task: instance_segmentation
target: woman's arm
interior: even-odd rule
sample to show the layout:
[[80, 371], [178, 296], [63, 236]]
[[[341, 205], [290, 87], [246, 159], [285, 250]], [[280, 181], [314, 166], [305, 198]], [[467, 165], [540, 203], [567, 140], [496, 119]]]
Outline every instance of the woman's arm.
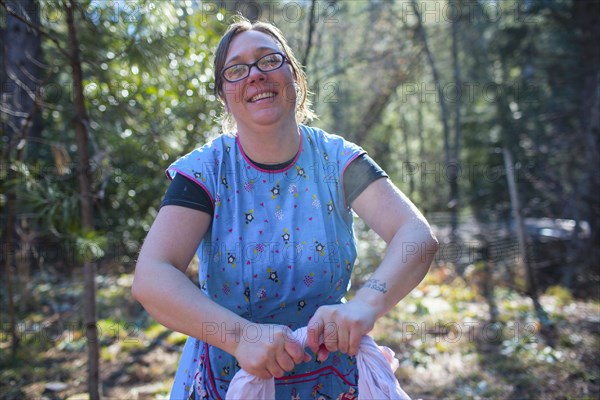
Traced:
[[356, 294], [354, 298], [367, 302], [376, 310], [376, 318], [383, 316], [420, 283], [428, 271], [432, 261], [438, 249], [438, 243], [426, 219], [411, 201], [388, 179], [379, 179], [367, 188], [354, 202], [352, 206], [355, 211], [365, 222], [372, 229], [388, 244], [386, 254], [380, 265], [367, 282]]
[[[426, 220], [411, 201], [397, 189], [389, 179], [378, 179], [369, 185], [352, 203], [352, 208], [365, 222], [372, 229], [388, 243], [386, 253], [380, 265], [362, 288], [358, 290], [354, 298], [346, 304], [320, 307], [309, 323], [308, 345], [315, 352], [318, 347], [318, 337], [323, 334], [327, 351], [340, 351], [352, 355], [356, 354], [361, 337], [373, 328], [375, 321], [391, 309], [413, 289], [417, 286], [426, 274], [437, 250], [438, 244]], [[326, 356], [326, 352], [321, 348], [321, 356]]]
[[[284, 372], [293, 369], [294, 364], [304, 361], [304, 352], [295, 342], [287, 340], [289, 332], [283, 327], [269, 327], [259, 324], [254, 324], [211, 300], [184, 274], [201, 240], [210, 226], [212, 217], [207, 213], [179, 206], [163, 206], [159, 212], [149, 232], [138, 257], [132, 290], [133, 295], [157, 321], [169, 328], [199, 339], [209, 344], [220, 348], [236, 357], [243, 369], [260, 377], [282, 376]], [[254, 336], [252, 342], [247, 342], [243, 334], [250, 324], [254, 325], [252, 332], [263, 332], [258, 342]]]

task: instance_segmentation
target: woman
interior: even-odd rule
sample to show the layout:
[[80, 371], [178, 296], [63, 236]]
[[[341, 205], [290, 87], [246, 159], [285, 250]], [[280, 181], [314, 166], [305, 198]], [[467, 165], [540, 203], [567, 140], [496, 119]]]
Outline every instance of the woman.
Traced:
[[[372, 329], [376, 320], [390, 310], [423, 279], [438, 246], [425, 219], [361, 148], [337, 136], [299, 124], [311, 118], [305, 76], [280, 31], [271, 24], [240, 19], [229, 27], [218, 46], [215, 59], [215, 90], [235, 126], [234, 134], [224, 134], [173, 163], [166, 171], [172, 182], [139, 255], [132, 292], [156, 320], [170, 328], [190, 336], [184, 349], [171, 394], [172, 398], [224, 398], [231, 378], [241, 368], [261, 378], [276, 378], [277, 398], [335, 398], [356, 393], [358, 375], [354, 359], [362, 336]], [[349, 302], [344, 299], [356, 254], [352, 225], [352, 210], [389, 244], [379, 268]], [[200, 261], [200, 291], [184, 274], [196, 251]], [[308, 351], [289, 338], [293, 330], [309, 325]]]

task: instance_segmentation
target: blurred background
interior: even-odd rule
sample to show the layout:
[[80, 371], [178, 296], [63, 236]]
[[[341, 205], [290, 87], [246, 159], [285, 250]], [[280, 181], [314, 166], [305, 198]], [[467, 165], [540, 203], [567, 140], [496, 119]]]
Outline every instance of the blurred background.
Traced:
[[[424, 282], [375, 326], [372, 336], [395, 351], [401, 365], [396, 373], [405, 391], [415, 398], [559, 398], [596, 399], [600, 394], [600, 290], [599, 249], [600, 1], [594, 0], [285, 1], [0, 0], [1, 72], [0, 115], [1, 145], [0, 176], [1, 240], [0, 399], [166, 398], [185, 337], [156, 324], [129, 295], [137, 252], [153, 220], [168, 183], [163, 171], [172, 161], [220, 133], [220, 105], [213, 94], [212, 54], [220, 36], [235, 14], [274, 22], [284, 33], [306, 70], [315, 109], [320, 118], [312, 124], [361, 144], [426, 215], [438, 237], [441, 247]], [[358, 288], [380, 262], [385, 244], [357, 220], [359, 255], [351, 282]], [[407, 253], [422, 250], [407, 246]]]

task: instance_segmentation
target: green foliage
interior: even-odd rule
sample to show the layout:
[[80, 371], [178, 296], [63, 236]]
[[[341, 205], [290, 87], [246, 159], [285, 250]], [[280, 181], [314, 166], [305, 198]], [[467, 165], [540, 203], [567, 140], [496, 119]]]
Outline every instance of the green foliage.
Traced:
[[573, 302], [573, 297], [569, 289], [562, 286], [555, 285], [550, 287], [546, 291], [546, 295], [554, 297], [558, 306], [562, 307], [567, 305]]
[[[511, 219], [501, 148], [508, 147], [514, 154], [519, 189], [526, 215], [545, 214], [571, 217], [578, 206], [570, 200], [585, 170], [583, 143], [574, 132], [581, 129], [577, 114], [585, 77], [567, 71], [580, 71], [586, 36], [563, 17], [577, 10], [572, 1], [534, 3], [512, 0], [490, 8], [486, 2], [459, 4], [462, 14], [457, 23], [461, 82], [454, 82], [449, 42], [452, 22], [442, 1], [424, 16], [424, 25], [441, 74], [442, 97], [435, 89], [409, 2], [344, 2], [318, 6], [316, 24], [306, 70], [320, 126], [359, 142], [423, 211], [448, 211], [448, 168], [445, 164], [440, 109], [443, 100], [451, 110], [458, 103], [461, 113], [459, 209], [473, 212], [479, 221]], [[76, 22], [84, 71], [84, 94], [89, 117], [92, 189], [94, 196], [95, 227], [106, 243], [104, 255], [131, 264], [159, 208], [167, 183], [163, 171], [173, 160], [220, 132], [217, 120], [221, 108], [213, 93], [212, 54], [227, 20], [195, 2], [101, 2], [79, 1]], [[72, 125], [74, 90], [68, 61], [63, 53], [67, 47], [65, 12], [60, 2], [41, 0], [43, 29], [55, 40], [42, 40], [45, 70], [41, 135], [32, 142], [25, 163], [11, 166], [18, 172], [17, 182], [5, 183], [20, 194], [19, 213], [34, 216], [43, 230], [62, 241], [79, 242], [78, 162]], [[286, 2], [263, 8], [263, 18], [274, 20], [289, 39], [299, 57], [305, 53], [308, 6], [295, 4], [301, 11], [293, 18]]]
[[43, 28], [57, 41], [43, 40], [47, 79], [42, 117], [43, 130], [34, 152], [29, 154], [31, 161], [13, 165], [18, 174], [10, 189], [19, 192], [19, 213], [32, 216], [44, 231], [64, 243], [69, 243], [76, 248], [75, 262], [79, 265], [87, 255], [97, 260], [103, 256], [118, 257], [123, 262], [130, 262], [134, 257], [158, 209], [161, 197], [167, 185], [164, 170], [175, 158], [197, 146], [218, 131], [218, 125], [214, 121], [221, 108], [212, 93], [212, 52], [223, 27], [194, 8], [168, 2], [141, 1], [132, 3], [80, 1], [76, 21], [84, 72], [84, 93], [89, 120], [92, 190], [95, 196], [95, 227], [99, 235], [92, 239], [79, 232], [79, 193], [77, 176], [79, 165], [76, 153], [74, 132], [71, 126], [74, 87], [71, 81], [69, 60], [60, 52], [67, 48], [65, 13], [62, 5], [51, 1], [41, 1]]
[[[40, 360], [56, 351], [76, 359], [84, 356], [85, 332], [74, 308], [83, 288], [51, 272], [61, 261], [72, 266], [96, 260], [116, 260], [122, 274], [116, 278], [100, 273], [98, 295], [99, 329], [104, 361], [125, 366], [122, 373], [142, 381], [155, 376], [147, 360], [123, 361], [127, 354], [139, 354], [159, 343], [178, 348], [186, 338], [150, 321], [130, 295], [130, 267], [158, 210], [167, 182], [163, 171], [173, 160], [221, 132], [216, 118], [221, 108], [212, 91], [212, 53], [225, 27], [223, 15], [205, 14], [201, 1], [80, 1], [76, 21], [83, 65], [85, 103], [88, 110], [95, 235], [80, 230], [79, 167], [72, 124], [74, 91], [69, 63], [62, 52], [68, 47], [65, 14], [61, 1], [41, 0], [43, 28], [54, 40], [43, 37], [44, 88], [40, 135], [27, 144], [28, 154], [23, 162], [2, 160], [0, 206], [4, 207], [9, 190], [17, 194], [19, 214], [39, 228], [42, 243], [56, 244], [65, 260], [46, 260], [30, 298], [40, 308], [24, 317], [28, 324], [44, 324], [50, 315], [62, 315], [75, 327], [54, 341], [26, 338], [17, 359], [8, 359], [8, 337], [2, 337], [2, 382], [33, 381], [68, 376]], [[515, 157], [518, 184], [525, 215], [574, 217], [582, 209], [578, 189], [589, 168], [582, 132], [588, 110], [584, 108], [590, 68], [588, 40], [575, 0], [539, 1], [512, 0], [504, 2], [459, 2], [466, 11], [459, 22], [459, 57], [463, 92], [454, 99], [454, 79], [450, 52], [451, 22], [438, 7], [437, 19], [430, 12], [425, 25], [440, 71], [446, 101], [451, 108], [459, 101], [461, 120], [459, 206], [481, 221], [501, 221], [511, 218], [501, 148], [509, 148]], [[469, 279], [482, 271], [478, 264], [460, 278], [440, 266], [375, 328], [373, 334], [379, 342], [392, 345], [403, 359], [401, 374], [425, 397], [462, 398], [512, 398], [542, 392], [541, 397], [561, 392], [565, 397], [585, 398], [585, 389], [598, 394], [598, 372], [588, 365], [597, 358], [598, 336], [590, 333], [592, 322], [572, 311], [598, 313], [598, 301], [585, 305], [575, 300], [575, 293], [558, 286], [549, 288], [541, 299], [559, 328], [555, 347], [544, 343], [529, 300], [505, 285], [492, 288], [499, 309], [498, 326], [502, 334], [494, 337], [478, 336], [452, 341], [461, 323], [486, 324], [489, 309], [478, 286]], [[352, 2], [326, 2], [330, 8], [320, 8], [306, 70], [316, 110], [322, 118], [314, 124], [358, 142], [381, 164], [391, 177], [427, 215], [448, 210], [448, 172], [444, 163], [440, 101], [407, 2]], [[300, 56], [304, 55], [309, 2], [277, 2], [274, 18]], [[354, 268], [353, 285], [357, 288], [379, 264], [386, 245], [358, 223], [360, 258]], [[295, 20], [280, 11], [292, 3], [305, 11]], [[2, 386], [7, 399], [28, 397], [23, 390]], [[549, 378], [581, 385], [582, 391], [561, 388]], [[492, 19], [489, 12], [496, 4], [503, 13]], [[9, 169], [16, 174], [13, 180], [5, 179]], [[427, 2], [431, 8], [445, 2]]]

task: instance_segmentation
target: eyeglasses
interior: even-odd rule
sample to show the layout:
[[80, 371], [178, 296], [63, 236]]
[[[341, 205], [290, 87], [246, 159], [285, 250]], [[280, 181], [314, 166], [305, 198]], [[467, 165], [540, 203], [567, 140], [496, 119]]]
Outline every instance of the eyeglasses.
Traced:
[[282, 53], [274, 52], [261, 57], [255, 62], [251, 64], [236, 64], [225, 68], [222, 72], [222, 77], [230, 83], [234, 83], [244, 79], [249, 76], [251, 68], [255, 66], [262, 72], [269, 72], [281, 68], [286, 60], [286, 58]]

